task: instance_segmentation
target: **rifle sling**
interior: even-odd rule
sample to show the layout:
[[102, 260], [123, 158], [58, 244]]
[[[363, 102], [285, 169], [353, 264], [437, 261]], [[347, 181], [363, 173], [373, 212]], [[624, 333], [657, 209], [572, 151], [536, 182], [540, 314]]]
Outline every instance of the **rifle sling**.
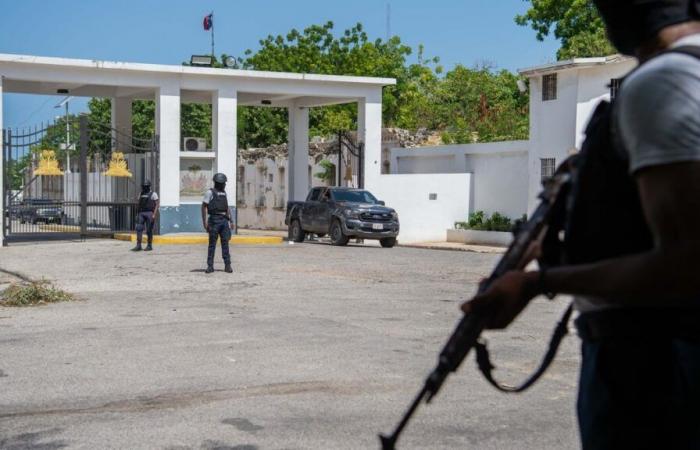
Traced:
[[476, 358], [479, 369], [487, 381], [497, 389], [503, 392], [512, 393], [519, 393], [531, 387], [545, 372], [548, 369], [555, 357], [559, 347], [563, 339], [568, 333], [568, 325], [573, 309], [573, 303], [570, 303], [559, 322], [555, 328], [549, 343], [548, 349], [537, 370], [521, 384], [518, 386], [511, 386], [500, 383], [493, 377], [492, 371], [495, 367], [491, 362], [489, 352], [484, 341], [477, 341], [475, 346], [476, 354]]

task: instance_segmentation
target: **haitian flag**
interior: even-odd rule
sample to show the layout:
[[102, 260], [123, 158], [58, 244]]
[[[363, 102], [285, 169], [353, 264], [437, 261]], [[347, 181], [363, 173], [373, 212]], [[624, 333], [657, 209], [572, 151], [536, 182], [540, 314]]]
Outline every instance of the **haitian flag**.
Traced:
[[210, 14], [204, 17], [203, 22], [203, 26], [204, 30], [208, 31], [209, 30], [213, 27], [213, 13]]

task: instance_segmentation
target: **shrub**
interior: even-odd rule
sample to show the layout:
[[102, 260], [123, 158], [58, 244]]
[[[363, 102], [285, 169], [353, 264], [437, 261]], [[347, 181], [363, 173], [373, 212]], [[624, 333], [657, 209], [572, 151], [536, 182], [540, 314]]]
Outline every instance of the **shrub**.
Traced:
[[28, 306], [67, 301], [71, 301], [75, 299], [73, 295], [57, 288], [47, 281], [35, 281], [37, 282], [16, 283], [12, 284], [1, 293], [0, 301], [0, 305], [5, 306]]
[[513, 224], [511, 219], [495, 211], [490, 217], [487, 217], [484, 211], [477, 211], [469, 215], [468, 221], [464, 222], [455, 222], [455, 229], [469, 229], [485, 231], [512, 231], [513, 227]]

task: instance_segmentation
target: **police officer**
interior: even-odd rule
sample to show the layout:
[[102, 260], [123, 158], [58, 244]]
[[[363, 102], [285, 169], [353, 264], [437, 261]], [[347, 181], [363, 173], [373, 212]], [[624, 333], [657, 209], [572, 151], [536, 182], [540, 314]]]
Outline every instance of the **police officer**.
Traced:
[[132, 251], [142, 251], [142, 239], [144, 228], [147, 233], [147, 244], [145, 251], [152, 251], [153, 230], [159, 207], [159, 198], [157, 193], [152, 191], [152, 184], [150, 180], [145, 180], [142, 185], [142, 190], [139, 197], [138, 210], [136, 221], [137, 243]]
[[700, 234], [697, 229], [700, 222], [700, 0], [593, 0], [607, 27], [609, 38], [621, 53], [639, 58], [640, 66], [624, 78], [614, 103], [600, 105], [586, 131], [586, 140], [575, 164], [577, 170], [564, 241], [565, 258], [560, 265], [536, 271], [512, 271], [500, 277], [487, 291], [461, 306], [464, 311], [491, 314], [490, 328], [505, 328], [536, 295], [547, 292], [572, 294], [580, 314], [575, 323], [583, 342], [577, 411], [583, 449], [700, 449]]
[[209, 234], [209, 239], [206, 274], [214, 271], [213, 265], [217, 239], [221, 239], [222, 254], [225, 265], [225, 270], [228, 274], [233, 272], [229, 249], [229, 241], [231, 237], [231, 227], [232, 219], [225, 189], [227, 178], [225, 174], [218, 173], [213, 176], [214, 187], [206, 192], [203, 199], [202, 208], [202, 216], [203, 226]]

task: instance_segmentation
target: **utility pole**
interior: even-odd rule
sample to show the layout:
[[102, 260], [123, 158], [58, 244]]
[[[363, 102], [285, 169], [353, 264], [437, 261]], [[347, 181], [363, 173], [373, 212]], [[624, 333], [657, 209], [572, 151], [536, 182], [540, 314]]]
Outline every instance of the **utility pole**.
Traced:
[[390, 40], [391, 36], [391, 6], [390, 2], [387, 2], [386, 9], [386, 39], [387, 43]]
[[70, 133], [69, 110], [69, 102], [74, 98], [71, 95], [65, 98], [59, 103], [54, 108], [59, 108], [65, 105], [65, 119], [66, 137], [65, 141], [66, 161], [66, 166], [65, 173], [71, 173], [70, 164], [70, 149], [71, 145], [70, 138]]

